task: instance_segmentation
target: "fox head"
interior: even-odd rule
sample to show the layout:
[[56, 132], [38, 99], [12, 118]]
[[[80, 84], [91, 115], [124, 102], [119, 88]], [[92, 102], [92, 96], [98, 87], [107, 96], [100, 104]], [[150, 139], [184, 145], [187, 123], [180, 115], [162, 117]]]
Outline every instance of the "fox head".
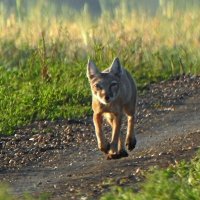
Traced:
[[89, 80], [93, 96], [95, 98], [100, 102], [105, 105], [115, 101], [119, 94], [120, 86], [120, 78], [123, 73], [123, 70], [121, 66], [120, 62], [118, 58], [115, 58], [112, 63], [110, 67], [102, 72], [99, 71], [99, 70], [94, 63], [90, 60], [88, 61], [87, 70], [87, 76]]

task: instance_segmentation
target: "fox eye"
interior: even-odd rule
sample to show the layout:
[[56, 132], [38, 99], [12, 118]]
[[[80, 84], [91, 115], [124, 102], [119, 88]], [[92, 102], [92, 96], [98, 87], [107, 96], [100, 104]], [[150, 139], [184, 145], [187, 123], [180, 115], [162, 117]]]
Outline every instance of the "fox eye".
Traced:
[[119, 84], [116, 82], [112, 82], [110, 86], [111, 87], [117, 86]]
[[97, 83], [97, 84], [94, 85], [96, 89], [101, 90], [102, 89], [101, 85]]

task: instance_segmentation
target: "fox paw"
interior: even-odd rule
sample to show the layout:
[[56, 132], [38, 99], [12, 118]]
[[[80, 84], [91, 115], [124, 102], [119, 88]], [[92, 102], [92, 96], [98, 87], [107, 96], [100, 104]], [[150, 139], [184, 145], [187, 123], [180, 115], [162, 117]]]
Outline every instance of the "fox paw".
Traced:
[[137, 142], [135, 136], [134, 138], [126, 142], [126, 145], [129, 151], [132, 151], [135, 147]]
[[120, 151], [119, 150], [119, 155], [122, 157], [128, 157], [129, 156], [128, 152], [124, 149]]
[[108, 153], [110, 149], [110, 144], [109, 143], [104, 146], [99, 146], [99, 149], [106, 154], [108, 154]]
[[126, 150], [121, 150], [119, 153], [115, 154], [108, 154], [107, 156], [107, 160], [115, 159], [119, 159], [124, 157], [128, 157], [128, 154]]
[[120, 159], [121, 158], [119, 154], [107, 154], [107, 160], [118, 159]]

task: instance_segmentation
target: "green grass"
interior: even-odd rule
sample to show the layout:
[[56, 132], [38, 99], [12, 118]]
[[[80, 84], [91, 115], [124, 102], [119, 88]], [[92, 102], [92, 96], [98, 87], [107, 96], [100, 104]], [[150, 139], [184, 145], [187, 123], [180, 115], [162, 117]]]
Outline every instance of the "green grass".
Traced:
[[50, 195], [49, 194], [45, 194], [45, 193], [40, 195], [36, 195], [39, 197], [34, 197], [34, 196], [27, 193], [23, 195], [20, 197], [15, 197], [17, 196], [10, 194], [12, 193], [8, 186], [4, 184], [5, 185], [0, 184], [0, 200], [46, 200], [48, 199]]
[[[199, 19], [200, 15], [198, 11], [175, 12], [173, 15], [168, 16], [158, 14], [154, 17], [148, 17], [143, 14], [134, 12], [129, 12], [126, 7], [112, 9], [112, 14], [105, 10], [99, 18], [93, 21], [86, 9], [81, 13], [69, 18], [54, 16], [49, 13], [46, 17], [42, 12], [39, 2], [36, 7], [30, 10], [24, 17], [19, 19], [19, 14], [14, 13], [9, 16], [4, 16], [4, 12], [0, 12], [1, 17], [0, 26], [1, 30], [0, 35], [0, 134], [12, 134], [16, 128], [30, 123], [35, 120], [49, 119], [50, 120], [74, 118], [81, 118], [92, 113], [90, 106], [91, 102], [91, 97], [89, 85], [86, 76], [86, 66], [88, 57], [94, 60], [100, 68], [108, 67], [112, 61], [114, 57], [119, 56], [122, 63], [131, 73], [135, 77], [139, 90], [147, 84], [169, 78], [170, 76], [184, 74], [200, 74], [200, 57], [199, 38], [200, 30]], [[1, 10], [5, 10], [2, 5]]]
[[79, 64], [74, 64], [73, 66], [53, 64], [48, 68], [49, 77], [46, 78], [42, 76], [40, 65], [36, 64], [34, 67], [21, 69], [12, 68], [8, 70], [3, 67], [0, 67], [0, 72], [1, 76], [0, 83], [1, 84], [0, 93], [1, 104], [0, 109], [1, 116], [0, 125], [0, 132], [9, 133], [13, 127], [19, 127], [24, 124], [29, 123], [34, 120], [39, 120], [48, 119], [55, 120], [61, 118], [67, 118], [82, 117], [90, 113], [90, 100], [88, 84], [84, 73], [81, 69], [83, 66]]
[[112, 191], [104, 195], [99, 199], [104, 200], [147, 200], [145, 199], [152, 200], [170, 200], [174, 199], [179, 200], [198, 200], [200, 196], [200, 150], [196, 157], [189, 162], [189, 163], [182, 161], [174, 166], [172, 166], [166, 169], [155, 170], [147, 174], [145, 182], [141, 184], [139, 192], [135, 192], [132, 188], [124, 188], [116, 187], [112, 189]]

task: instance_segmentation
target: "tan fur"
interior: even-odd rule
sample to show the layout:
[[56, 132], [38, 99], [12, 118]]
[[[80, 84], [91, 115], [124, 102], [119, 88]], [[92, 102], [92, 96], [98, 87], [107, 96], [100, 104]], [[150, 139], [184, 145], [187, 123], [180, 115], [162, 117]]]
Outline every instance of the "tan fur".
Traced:
[[[136, 142], [134, 131], [134, 123], [136, 103], [137, 90], [135, 82], [127, 70], [122, 67], [118, 58], [115, 58], [112, 63], [111, 67], [101, 72], [98, 69], [92, 61], [88, 61], [87, 72], [87, 76], [89, 80], [91, 88], [92, 94], [92, 98], [93, 120], [98, 144], [98, 148], [105, 153], [108, 154], [108, 158], [112, 159], [124, 157], [128, 156], [122, 136], [120, 130], [122, 121], [123, 113], [127, 114], [128, 127], [127, 125], [126, 145], [130, 151], [135, 148]], [[104, 134], [102, 132], [102, 124], [103, 118], [104, 116], [112, 128], [112, 133], [111, 142], [106, 141]]]

